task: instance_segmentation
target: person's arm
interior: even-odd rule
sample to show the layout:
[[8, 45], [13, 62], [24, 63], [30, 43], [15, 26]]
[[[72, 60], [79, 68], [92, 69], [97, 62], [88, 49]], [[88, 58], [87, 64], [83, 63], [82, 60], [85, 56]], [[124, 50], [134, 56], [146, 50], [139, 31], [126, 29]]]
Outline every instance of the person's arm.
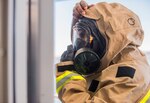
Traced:
[[83, 0], [82, 0], [78, 3], [76, 3], [75, 7], [73, 9], [73, 15], [71, 29], [71, 39], [72, 41], [72, 37], [73, 29], [72, 30], [73, 27], [79, 19], [80, 17], [84, 16], [85, 12], [86, 9], [93, 6], [93, 4], [89, 5]]
[[115, 72], [116, 71], [118, 70], [118, 66], [116, 65], [108, 67], [106, 71], [103, 71], [99, 81], [100, 87], [101, 88], [97, 88], [97, 91], [92, 96], [89, 92], [87, 87], [87, 83], [85, 79], [80, 75], [73, 72], [67, 71], [57, 77], [57, 90], [59, 97], [59, 98], [62, 102], [63, 103], [135, 103], [140, 97], [143, 92], [142, 89], [144, 83], [140, 82], [136, 81], [137, 77], [139, 78], [138, 75], [134, 75], [133, 79], [129, 76], [122, 76]]

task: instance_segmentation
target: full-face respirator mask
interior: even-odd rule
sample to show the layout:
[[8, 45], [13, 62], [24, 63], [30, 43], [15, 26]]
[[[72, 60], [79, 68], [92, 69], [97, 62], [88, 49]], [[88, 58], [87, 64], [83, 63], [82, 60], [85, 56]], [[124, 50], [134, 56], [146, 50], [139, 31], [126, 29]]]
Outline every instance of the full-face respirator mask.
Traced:
[[[71, 53], [72, 57], [71, 57], [74, 64], [72, 69], [78, 73], [82, 75], [88, 75], [92, 74], [97, 71], [98, 71], [99, 67], [100, 69], [101, 64], [100, 60], [101, 60], [105, 53], [106, 49], [106, 41], [104, 37], [100, 32], [96, 24], [96, 22], [95, 20], [83, 17], [84, 18], [79, 19], [79, 21], [75, 24], [73, 28], [72, 41], [72, 49], [70, 53]], [[66, 55], [66, 53], [62, 55], [62, 57], [63, 59]], [[63, 61], [65, 61], [64, 59]]]

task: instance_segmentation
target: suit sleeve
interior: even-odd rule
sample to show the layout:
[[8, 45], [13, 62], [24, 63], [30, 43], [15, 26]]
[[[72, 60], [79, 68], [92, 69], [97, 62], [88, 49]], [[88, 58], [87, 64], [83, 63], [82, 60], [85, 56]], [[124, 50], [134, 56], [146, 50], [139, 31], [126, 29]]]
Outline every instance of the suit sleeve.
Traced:
[[[91, 96], [89, 92], [88, 93], [87, 85], [85, 80], [72, 80], [65, 85], [64, 85], [62, 89], [59, 93], [59, 97], [62, 102], [65, 103], [135, 103], [140, 96], [141, 93], [137, 91], [137, 93], [134, 91], [138, 90], [141, 91], [142, 85], [140, 85], [141, 83], [136, 82], [133, 76], [133, 78], [127, 76], [121, 77], [116, 77], [117, 70], [113, 69], [112, 70], [110, 69], [103, 73], [100, 78], [101, 82], [100, 88], [96, 91], [94, 96]], [[114, 72], [115, 70], [116, 72], [116, 73]], [[105, 74], [106, 73], [108, 74]]]

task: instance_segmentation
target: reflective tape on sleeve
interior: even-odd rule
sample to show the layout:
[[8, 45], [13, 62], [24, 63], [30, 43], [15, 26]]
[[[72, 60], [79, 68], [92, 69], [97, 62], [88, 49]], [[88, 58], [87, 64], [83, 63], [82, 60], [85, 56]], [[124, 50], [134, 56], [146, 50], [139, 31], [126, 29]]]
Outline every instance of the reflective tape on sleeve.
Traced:
[[140, 103], [149, 103], [147, 102], [150, 98], [150, 90], [149, 90], [142, 100], [141, 99]]
[[85, 80], [81, 75], [68, 71], [65, 72], [65, 73], [60, 76], [56, 78], [56, 84], [57, 90], [56, 90], [58, 94], [59, 92], [65, 84], [67, 84], [69, 81], [74, 80]]

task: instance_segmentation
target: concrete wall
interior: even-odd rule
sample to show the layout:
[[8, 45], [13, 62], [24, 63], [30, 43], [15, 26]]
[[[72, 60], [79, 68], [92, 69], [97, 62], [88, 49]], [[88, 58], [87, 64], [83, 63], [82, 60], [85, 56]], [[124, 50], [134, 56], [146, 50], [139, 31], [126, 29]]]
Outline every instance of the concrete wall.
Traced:
[[7, 0], [0, 0], [0, 103], [7, 103], [7, 51], [6, 53], [7, 49], [6, 51], [7, 47]]

